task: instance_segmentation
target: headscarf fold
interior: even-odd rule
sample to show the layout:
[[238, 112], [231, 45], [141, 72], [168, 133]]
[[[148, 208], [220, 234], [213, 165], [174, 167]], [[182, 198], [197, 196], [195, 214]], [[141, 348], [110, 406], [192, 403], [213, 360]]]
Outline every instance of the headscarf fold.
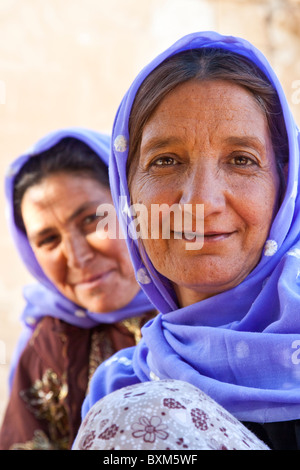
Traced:
[[72, 325], [84, 328], [91, 328], [103, 323], [114, 323], [131, 317], [140, 315], [154, 308], [141, 289], [134, 299], [127, 305], [120, 309], [110, 312], [99, 313], [91, 312], [75, 304], [60, 293], [44, 273], [35, 256], [25, 233], [15, 224], [14, 205], [14, 183], [16, 177], [26, 162], [34, 156], [51, 148], [64, 138], [73, 137], [85, 143], [96, 153], [106, 166], [108, 166], [110, 146], [110, 137], [92, 130], [78, 127], [72, 127], [51, 132], [45, 136], [12, 163], [9, 167], [5, 179], [6, 209], [8, 222], [13, 241], [21, 258], [31, 275], [35, 278], [37, 282], [24, 286], [23, 293], [26, 303], [21, 318], [24, 327], [12, 359], [9, 382], [11, 387], [12, 380], [17, 362], [23, 349], [39, 321], [45, 316], [52, 316]]
[[280, 101], [287, 131], [289, 147], [289, 170], [285, 197], [272, 224], [260, 261], [253, 271], [237, 286], [229, 290], [184, 308], [178, 307], [173, 289], [155, 269], [149, 260], [144, 264], [138, 245], [128, 237], [128, 245], [138, 281], [155, 306], [161, 313], [142, 328], [143, 337], [138, 346], [116, 354], [113, 359], [99, 368], [92, 383], [90, 395], [83, 408], [84, 414], [95, 401], [118, 387], [141, 381], [164, 379], [178, 379], [191, 383], [206, 393], [242, 421], [270, 422], [299, 419], [300, 411], [300, 210], [299, 183], [299, 131], [290, 111], [285, 95], [277, 77], [263, 54], [245, 40], [212, 32], [200, 32], [185, 36], [157, 57], [141, 71], [131, 86], [120, 105], [114, 122], [110, 168], [111, 188], [124, 233], [128, 233], [131, 220], [129, 209], [130, 201], [126, 172], [129, 139], [128, 122], [133, 101], [140, 86], [149, 73], [167, 58], [182, 51], [205, 47], [226, 49], [246, 57], [264, 72], [276, 90]]

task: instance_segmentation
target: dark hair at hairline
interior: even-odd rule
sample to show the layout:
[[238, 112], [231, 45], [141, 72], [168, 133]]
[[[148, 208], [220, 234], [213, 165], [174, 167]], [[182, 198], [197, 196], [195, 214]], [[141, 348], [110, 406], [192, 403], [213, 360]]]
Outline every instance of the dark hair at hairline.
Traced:
[[200, 81], [227, 80], [243, 87], [251, 93], [266, 116], [270, 132], [273, 147], [276, 158], [278, 172], [281, 180], [281, 192], [284, 186], [283, 167], [288, 161], [288, 140], [280, 102], [276, 91], [262, 71], [251, 61], [239, 54], [223, 49], [203, 48], [181, 52], [170, 57], [161, 64], [148, 75], [137, 92], [132, 108], [129, 120], [129, 133], [130, 137], [129, 154], [127, 164], [128, 183], [130, 189], [132, 176], [136, 167], [143, 130], [148, 120], [164, 97], [182, 83], [195, 79]]
[[40, 183], [49, 176], [59, 173], [76, 174], [84, 177], [88, 177], [97, 181], [105, 187], [109, 189], [109, 184], [108, 169], [99, 156], [86, 144], [81, 140], [71, 137], [66, 137], [59, 141], [56, 145], [45, 151], [34, 155], [27, 161], [18, 174], [15, 179], [14, 186], [14, 207], [15, 221], [18, 227], [25, 231], [21, 210], [22, 199], [29, 188]]

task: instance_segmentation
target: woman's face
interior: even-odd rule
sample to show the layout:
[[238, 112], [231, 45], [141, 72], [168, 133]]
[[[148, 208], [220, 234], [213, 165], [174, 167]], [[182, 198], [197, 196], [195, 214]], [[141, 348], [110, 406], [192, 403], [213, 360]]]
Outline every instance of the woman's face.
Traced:
[[193, 80], [179, 86], [164, 98], [145, 126], [142, 135], [138, 167], [132, 179], [131, 192], [133, 203], [143, 203], [150, 214], [152, 204], [182, 205], [193, 204], [193, 231], [196, 232], [196, 204], [204, 205], [204, 225], [196, 240], [204, 242], [202, 248], [196, 249], [183, 237], [176, 239], [177, 228], [171, 225], [170, 238], [151, 239], [151, 235], [142, 242], [155, 268], [162, 274], [172, 281], [181, 306], [185, 306], [236, 286], [250, 273], [259, 261], [277, 206], [279, 187], [279, 178], [266, 119], [261, 109], [251, 94], [241, 87], [226, 81], [197, 82]]
[[139, 291], [124, 239], [101, 239], [96, 231], [99, 220], [96, 214], [97, 207], [101, 204], [112, 204], [110, 191], [94, 179], [65, 173], [60, 173], [49, 176], [40, 183], [29, 188], [24, 195], [21, 207], [23, 219], [29, 240], [38, 262], [45, 273], [61, 293], [80, 306], [94, 312], [109, 312], [120, 308], [128, 304]]

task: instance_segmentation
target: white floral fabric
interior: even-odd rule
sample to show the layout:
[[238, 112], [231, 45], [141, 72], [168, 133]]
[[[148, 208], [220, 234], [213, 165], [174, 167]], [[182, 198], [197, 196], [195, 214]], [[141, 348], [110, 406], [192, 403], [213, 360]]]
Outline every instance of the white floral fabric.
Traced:
[[73, 446], [73, 450], [268, 450], [267, 446], [254, 435], [241, 423], [213, 400], [197, 388], [187, 383], [176, 380], [164, 380], [160, 381], [147, 382], [122, 388], [101, 399], [90, 409], [81, 426]]

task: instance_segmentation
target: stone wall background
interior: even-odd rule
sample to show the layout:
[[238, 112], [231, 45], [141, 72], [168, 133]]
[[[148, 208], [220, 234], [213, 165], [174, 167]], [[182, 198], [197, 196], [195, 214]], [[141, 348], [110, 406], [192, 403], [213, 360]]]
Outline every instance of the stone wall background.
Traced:
[[[56, 128], [73, 125], [89, 127], [103, 131], [110, 131], [117, 106], [131, 82], [141, 68], [157, 54], [185, 34], [200, 30], [215, 30], [224, 34], [241, 36], [253, 43], [267, 56], [282, 82], [296, 120], [300, 123], [300, 0], [93, 0], [0, 0], [0, 175], [2, 183], [7, 165], [43, 135]], [[3, 187], [1, 182], [0, 202], [0, 423], [7, 401], [7, 378], [12, 352], [20, 332], [19, 317], [23, 307], [22, 286], [31, 280], [15, 252], [6, 226]]]

